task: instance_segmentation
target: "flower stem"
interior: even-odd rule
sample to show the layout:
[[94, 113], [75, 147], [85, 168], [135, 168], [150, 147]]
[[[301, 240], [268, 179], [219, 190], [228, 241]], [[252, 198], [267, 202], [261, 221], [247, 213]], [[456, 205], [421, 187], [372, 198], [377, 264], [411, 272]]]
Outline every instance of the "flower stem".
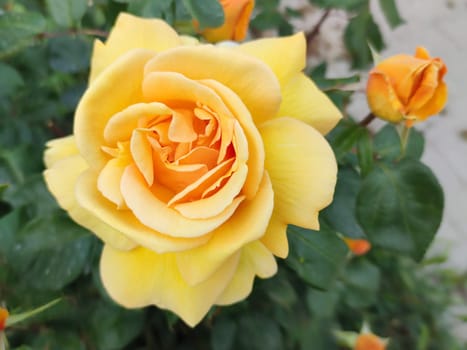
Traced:
[[376, 117], [371, 111], [364, 119], [359, 122], [359, 125], [363, 127], [365, 127], [369, 125], [371, 121], [373, 121]]
[[401, 154], [400, 158], [403, 158], [405, 155], [406, 151], [411, 128], [406, 126], [407, 125], [403, 125], [403, 126], [400, 133], [401, 149]]

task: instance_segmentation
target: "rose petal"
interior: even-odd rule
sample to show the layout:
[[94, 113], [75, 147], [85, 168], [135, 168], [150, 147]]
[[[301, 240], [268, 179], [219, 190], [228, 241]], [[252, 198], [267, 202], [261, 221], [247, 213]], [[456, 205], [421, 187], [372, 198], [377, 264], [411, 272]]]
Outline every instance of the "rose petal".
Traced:
[[276, 117], [291, 117], [302, 121], [312, 126], [325, 136], [338, 122], [342, 117], [341, 113], [327, 96], [327, 95], [317, 88], [313, 81], [302, 73], [297, 73], [282, 88], [282, 92], [283, 100], [279, 111]]
[[244, 201], [238, 208], [233, 216], [221, 226], [213, 232], [211, 240], [204, 245], [197, 248], [177, 253], [177, 263], [181, 273], [185, 280], [191, 285], [195, 285], [203, 281], [213, 274], [226, 259], [246, 244], [260, 238], [264, 233], [268, 224], [273, 208], [273, 193], [269, 177], [265, 174], [259, 190], [256, 197], [249, 201]]
[[262, 244], [258, 240], [245, 246], [242, 250], [239, 264], [231, 281], [220, 297], [216, 300], [216, 304], [221, 305], [228, 305], [243, 300], [251, 293], [255, 276], [257, 275], [262, 278], [267, 278], [273, 276], [277, 271], [277, 264], [271, 252]]
[[146, 73], [155, 72], [179, 72], [188, 78], [197, 80], [204, 79], [212, 79], [227, 86], [236, 93], [247, 107], [256, 123], [269, 119], [271, 115], [275, 115], [279, 108], [281, 97], [279, 84], [275, 76], [266, 64], [255, 58], [228, 48], [201, 45], [189, 47], [181, 47], [161, 53], [152, 59], [145, 67]]
[[138, 219], [142, 223], [147, 227], [172, 237], [180, 237], [193, 238], [202, 236], [208, 234], [231, 217], [242, 200], [240, 197], [233, 200], [221, 214], [202, 220], [190, 219], [183, 216], [174, 209], [167, 207], [166, 203], [158, 199], [147, 186], [142, 176], [134, 166], [129, 166], [124, 173], [121, 184], [121, 190], [127, 205]]
[[289, 249], [287, 235], [287, 223], [285, 223], [283, 219], [281, 219], [276, 211], [274, 211], [269, 222], [265, 235], [261, 238], [261, 242], [276, 256], [285, 259], [288, 255]]
[[124, 200], [120, 190], [120, 184], [121, 178], [125, 169], [128, 164], [122, 163], [119, 159], [115, 158], [109, 161], [102, 170], [98, 176], [97, 187], [104, 197], [116, 204], [119, 209], [125, 208]]
[[133, 49], [139, 48], [144, 49], [148, 49], [156, 52], [160, 52], [173, 47], [181, 45], [182, 42], [177, 33], [168, 25], [164, 21], [157, 19], [145, 19], [134, 16], [127, 13], [120, 13], [108, 38], [105, 44], [98, 40], [95, 40], [91, 62], [90, 82], [93, 82], [98, 75], [110, 65], [120, 56]]
[[101, 277], [105, 288], [112, 298], [123, 306], [133, 308], [142, 307], [153, 304], [159, 307], [173, 311], [189, 325], [193, 327], [204, 317], [226, 287], [234, 273], [239, 261], [239, 254], [235, 254], [225, 261], [210, 278], [195, 286], [188, 285], [183, 279], [177, 268], [174, 254], [157, 254], [147, 249], [140, 248], [127, 252], [116, 250], [106, 245], [102, 254], [100, 266]]
[[[200, 237], [190, 238], [182, 238], [167, 236], [148, 227], [143, 224], [128, 210], [118, 210], [115, 205], [103, 197], [97, 189], [97, 175], [91, 168], [82, 173], [77, 181], [75, 190], [77, 202], [84, 208], [108, 225], [119, 231], [124, 233], [126, 237], [139, 244], [158, 253], [163, 253], [189, 249], [206, 243], [210, 238], [209, 234]], [[138, 171], [134, 167], [133, 170]]]
[[275, 38], [268, 38], [251, 41], [235, 47], [233, 49], [255, 57], [267, 64], [272, 70], [282, 85], [287, 83], [290, 78], [303, 70], [306, 64], [306, 43], [304, 34], [301, 32], [290, 36]]
[[140, 49], [136, 49], [122, 56], [100, 75], [86, 91], [81, 100], [76, 110], [74, 122], [74, 133], [76, 137], [76, 141], [81, 154], [92, 168], [97, 169], [102, 169], [107, 162], [109, 158], [100, 148], [106, 144], [104, 137], [104, 130], [110, 118], [130, 105], [142, 102], [142, 93], [141, 88], [143, 75], [143, 66], [150, 58], [154, 56], [153, 52]]
[[291, 118], [279, 118], [263, 124], [260, 128], [260, 132], [263, 138], [266, 156], [265, 167], [270, 175], [274, 191], [274, 199], [275, 203], [274, 212], [285, 224], [292, 224], [311, 229], [319, 229], [318, 212], [332, 202], [337, 173], [337, 166], [333, 151], [323, 136], [313, 128], [302, 122]]
[[103, 222], [92, 213], [79, 206], [75, 197], [75, 185], [80, 174], [89, 167], [84, 160], [78, 153], [73, 137], [58, 139], [48, 143], [49, 149], [46, 150], [45, 157], [51, 165], [44, 173], [45, 182], [49, 190], [54, 196], [62, 208], [67, 211], [71, 218], [80, 225], [92, 231], [105, 242], [117, 249], [126, 250], [133, 249], [137, 244], [125, 236], [119, 231]]

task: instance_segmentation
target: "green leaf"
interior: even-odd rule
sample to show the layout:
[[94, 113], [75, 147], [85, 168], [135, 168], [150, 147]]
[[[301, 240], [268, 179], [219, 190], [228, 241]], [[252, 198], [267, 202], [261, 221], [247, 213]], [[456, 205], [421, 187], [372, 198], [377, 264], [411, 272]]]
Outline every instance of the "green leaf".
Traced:
[[290, 253], [286, 262], [304, 281], [317, 288], [326, 289], [331, 286], [338, 274], [346, 258], [347, 250], [345, 243], [333, 232], [322, 227], [320, 231], [314, 231], [290, 225], [287, 230], [289, 239]]
[[212, 28], [221, 26], [224, 22], [224, 12], [222, 7], [219, 1], [215, 0], [205, 0], [201, 1], [197, 0], [183, 0], [183, 4], [192, 16], [192, 17], [198, 21], [201, 29], [209, 27]]
[[306, 295], [306, 299], [307, 305], [310, 310], [314, 316], [321, 319], [324, 318], [331, 318], [333, 315], [339, 299], [339, 296], [336, 288], [324, 291], [316, 289], [309, 289]]
[[46, 0], [47, 9], [51, 15], [54, 20], [59, 26], [69, 28], [77, 25], [86, 12], [88, 4], [88, 0]]
[[293, 304], [297, 301], [297, 295], [292, 285], [288, 280], [287, 275], [283, 269], [279, 269], [278, 273], [272, 278], [262, 281], [261, 286], [265, 291], [265, 292], [274, 303], [284, 308], [291, 308]]
[[404, 159], [400, 163], [392, 164], [379, 164], [364, 180], [357, 201], [357, 217], [373, 245], [407, 254], [417, 261], [422, 259], [429, 245], [433, 239], [441, 222], [444, 202], [443, 192], [436, 178], [429, 168], [417, 160], [411, 159]]
[[387, 20], [391, 27], [392, 28], [394, 28], [404, 23], [404, 21], [401, 17], [398, 10], [395, 0], [379, 0], [379, 3], [382, 10]]
[[14, 262], [12, 266], [23, 278], [23, 282], [34, 288], [48, 290], [59, 290], [77, 278], [88, 264], [92, 252], [94, 237], [90, 235], [88, 231], [73, 223], [59, 211], [53, 215], [37, 218], [29, 222], [17, 233], [16, 242], [13, 250], [9, 255], [9, 260]]
[[272, 319], [261, 314], [251, 312], [244, 315], [240, 320], [237, 333], [238, 335], [237, 339], [238, 345], [233, 349], [263, 350], [265, 349], [272, 350], [280, 350], [284, 349], [282, 337], [278, 324]]
[[45, 31], [46, 25], [46, 21], [41, 14], [34, 12], [23, 12], [21, 13], [5, 12], [0, 14], [0, 60], [19, 51], [34, 43], [34, 37], [39, 34]]
[[378, 26], [375, 22], [369, 10], [368, 9], [361, 12], [350, 20], [345, 31], [344, 37], [344, 41], [349, 52], [352, 58], [352, 68], [364, 68], [372, 63], [372, 56], [368, 44], [369, 42], [376, 50], [380, 51], [384, 48], [383, 39]]
[[323, 90], [338, 89], [345, 85], [357, 83], [360, 81], [360, 74], [355, 74], [347, 77], [333, 78], [327, 78], [326, 76], [327, 64], [328, 63], [324, 62], [312, 69], [309, 75], [322, 91]]
[[72, 37], [64, 36], [50, 39], [48, 43], [49, 53], [49, 64], [51, 68], [57, 71], [65, 73], [74, 73], [86, 70], [89, 66], [91, 51], [91, 43], [83, 37], [76, 36]]
[[148, 18], [154, 17], [166, 19], [168, 10], [169, 10], [173, 0], [160, 0], [156, 1], [152, 0], [129, 0], [128, 3], [128, 12], [132, 13], [136, 15]]
[[64, 349], [69, 350], [85, 350], [86, 348], [83, 340], [81, 340], [79, 334], [75, 331], [71, 331], [63, 330], [57, 331], [44, 327], [45, 329], [38, 333], [37, 331], [38, 335], [34, 340], [32, 344], [32, 348], [35, 349], [60, 350]]
[[24, 85], [23, 79], [18, 71], [9, 65], [8, 65], [0, 61], [0, 99], [6, 97], [13, 95], [18, 88]]
[[369, 173], [373, 166], [373, 151], [372, 142], [371, 138], [370, 133], [367, 129], [364, 129], [361, 134], [357, 142], [357, 153], [359, 164], [360, 170], [363, 178]]
[[[374, 136], [374, 150], [378, 158], [388, 161], [393, 161], [399, 158], [401, 154], [401, 143], [399, 134], [395, 126], [391, 124], [387, 124]], [[411, 158], [420, 159], [424, 150], [424, 138], [422, 133], [412, 127], [410, 132], [405, 155], [406, 158]]]
[[216, 320], [212, 329], [211, 338], [211, 344], [212, 350], [229, 350], [233, 349], [234, 342], [237, 328], [235, 322], [227, 318], [223, 318]]
[[366, 237], [356, 217], [356, 204], [357, 196], [359, 192], [361, 184], [361, 179], [359, 174], [351, 167], [340, 167], [338, 173], [333, 202], [320, 213], [320, 218], [326, 222], [332, 229], [348, 237], [355, 238], [362, 238]]
[[380, 285], [380, 272], [377, 266], [374, 265], [365, 258], [357, 258], [352, 260], [347, 266], [343, 277], [346, 284], [344, 295], [346, 302], [352, 307], [357, 308], [361, 308], [369, 306], [375, 302]]
[[354, 147], [359, 139], [367, 132], [366, 128], [362, 127], [350, 119], [342, 119], [334, 129], [329, 133], [327, 137], [333, 149], [337, 159], [339, 161]]
[[105, 350], [122, 349], [128, 344], [142, 331], [144, 324], [144, 310], [128, 310], [116, 305], [110, 304], [106, 302], [100, 302], [92, 305], [92, 309], [88, 310], [89, 320], [89, 329], [93, 342], [98, 350]]

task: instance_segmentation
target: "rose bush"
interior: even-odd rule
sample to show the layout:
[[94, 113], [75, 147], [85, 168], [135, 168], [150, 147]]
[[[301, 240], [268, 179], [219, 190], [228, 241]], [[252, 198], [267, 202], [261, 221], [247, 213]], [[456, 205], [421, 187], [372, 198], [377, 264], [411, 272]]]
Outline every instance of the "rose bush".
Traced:
[[210, 42], [216, 42], [226, 40], [241, 41], [245, 39], [248, 30], [250, 18], [255, 4], [255, 0], [220, 0], [224, 13], [225, 20], [222, 26], [215, 28], [206, 28], [201, 31], [202, 35]]
[[414, 56], [403, 54], [392, 56], [380, 62], [370, 71], [367, 86], [367, 100], [370, 108], [375, 115], [385, 120], [396, 123], [406, 119], [407, 126], [411, 126], [415, 121], [422, 121], [442, 110], [447, 100], [447, 87], [443, 79], [447, 71], [446, 64], [439, 58], [431, 58], [427, 50], [418, 46]]
[[272, 276], [277, 268], [274, 256], [285, 258], [288, 253], [286, 230], [288, 223], [318, 230], [318, 211], [331, 202], [335, 185], [337, 168], [332, 150], [322, 135], [332, 129], [342, 114], [302, 71], [305, 66], [305, 39], [301, 33], [289, 37], [257, 40], [235, 47], [225, 47], [199, 44], [193, 39], [181, 37], [163, 21], [120, 14], [105, 44], [96, 39], [92, 56], [89, 86], [80, 101], [75, 114], [73, 135], [50, 141], [45, 154], [46, 169], [44, 176], [49, 189], [73, 220], [97, 234], [104, 242], [100, 266], [103, 284], [112, 298], [125, 307], [141, 307], [153, 304], [173, 311], [191, 326], [196, 325], [214, 304], [230, 304], [243, 299], [250, 293], [255, 275], [263, 278]]

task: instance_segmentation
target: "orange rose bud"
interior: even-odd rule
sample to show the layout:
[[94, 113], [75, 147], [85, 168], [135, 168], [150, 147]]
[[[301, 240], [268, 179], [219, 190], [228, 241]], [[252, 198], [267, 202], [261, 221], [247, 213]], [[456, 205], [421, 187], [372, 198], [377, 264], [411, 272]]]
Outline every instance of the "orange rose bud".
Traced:
[[344, 238], [344, 240], [348, 247], [350, 251], [354, 254], [358, 256], [366, 254], [371, 248], [371, 244], [368, 240], [362, 239], [356, 239]]
[[6, 326], [6, 321], [9, 316], [9, 312], [4, 308], [0, 307], [0, 332], [4, 330]]
[[386, 349], [387, 341], [385, 341], [377, 336], [371, 333], [365, 333], [361, 334], [357, 337], [354, 350], [384, 350]]
[[431, 58], [427, 50], [418, 46], [414, 56], [403, 54], [392, 56], [380, 62], [370, 71], [367, 84], [367, 99], [369, 107], [374, 114], [382, 119], [395, 123], [405, 120], [407, 128], [412, 126], [414, 122], [426, 120], [429, 116], [439, 113], [445, 105], [447, 100], [447, 87], [443, 79], [447, 71], [445, 63], [439, 58]]
[[200, 31], [205, 39], [211, 42], [216, 42], [226, 40], [242, 41], [246, 36], [249, 25], [250, 18], [255, 4], [255, 0], [219, 0], [224, 10], [225, 21], [222, 26], [214, 28], [206, 28]]

